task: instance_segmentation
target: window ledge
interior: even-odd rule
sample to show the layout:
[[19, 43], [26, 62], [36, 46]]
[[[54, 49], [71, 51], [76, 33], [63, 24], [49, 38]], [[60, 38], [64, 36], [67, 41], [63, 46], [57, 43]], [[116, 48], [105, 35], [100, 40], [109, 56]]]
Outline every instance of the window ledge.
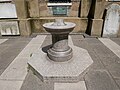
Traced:
[[47, 6], [50, 6], [48, 7], [53, 6], [72, 6], [72, 3], [47, 3]]

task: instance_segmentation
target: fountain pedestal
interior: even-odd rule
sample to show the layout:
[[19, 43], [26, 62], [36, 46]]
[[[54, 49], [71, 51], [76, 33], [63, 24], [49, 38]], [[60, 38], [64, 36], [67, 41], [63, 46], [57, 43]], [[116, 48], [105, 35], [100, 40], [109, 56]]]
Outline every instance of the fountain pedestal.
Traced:
[[75, 25], [74, 23], [68, 22], [64, 22], [63, 19], [56, 19], [55, 22], [49, 23], [45, 23], [43, 26], [47, 32], [51, 33], [52, 37], [52, 47], [47, 51], [47, 55], [50, 59], [54, 61], [61, 62], [69, 60], [73, 57], [73, 55], [72, 49], [69, 45], [68, 47], [68, 36], [70, 32], [74, 29]]

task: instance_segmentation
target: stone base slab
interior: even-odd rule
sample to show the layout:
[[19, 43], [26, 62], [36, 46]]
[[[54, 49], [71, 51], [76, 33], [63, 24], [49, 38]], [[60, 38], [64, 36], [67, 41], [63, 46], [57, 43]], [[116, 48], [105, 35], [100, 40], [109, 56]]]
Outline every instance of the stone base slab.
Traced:
[[87, 90], [86, 87], [85, 82], [83, 81], [81, 81], [77, 83], [55, 83], [54, 86], [54, 90]]
[[28, 62], [28, 66], [30, 70], [31, 69], [35, 75], [39, 78], [44, 82], [70, 82], [68, 83], [78, 82], [80, 80], [80, 76], [93, 62], [93, 61], [87, 51], [87, 50], [71, 45], [71, 47], [73, 50], [73, 58], [71, 60], [64, 62], [55, 62], [51, 60], [50, 61], [47, 57], [47, 54], [42, 51], [42, 49], [38, 50], [37, 52], [33, 54], [31, 58]]
[[92, 22], [91, 35], [94, 36], [101, 36], [102, 32], [103, 20], [104, 19], [92, 19], [93, 24]]

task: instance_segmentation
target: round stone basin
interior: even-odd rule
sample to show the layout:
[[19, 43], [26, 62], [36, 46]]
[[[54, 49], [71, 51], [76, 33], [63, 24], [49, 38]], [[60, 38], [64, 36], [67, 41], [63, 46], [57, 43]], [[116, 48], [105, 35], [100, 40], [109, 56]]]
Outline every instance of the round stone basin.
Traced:
[[73, 48], [69, 47], [68, 42], [68, 37], [69, 33], [73, 30], [76, 25], [74, 23], [70, 22], [64, 22], [63, 19], [56, 19], [55, 22], [52, 22], [43, 24], [43, 26], [47, 32], [48, 32], [52, 34], [52, 47], [47, 51], [47, 55], [49, 58], [50, 59], [57, 62], [61, 62], [70, 60], [73, 56], [72, 49]]
[[55, 34], [64, 33], [70, 33], [76, 25], [77, 24], [75, 24], [71, 22], [64, 22], [64, 25], [58, 25], [60, 24], [56, 25], [55, 26], [54, 22], [50, 22], [52, 23], [47, 23], [43, 24], [43, 26], [47, 32]]

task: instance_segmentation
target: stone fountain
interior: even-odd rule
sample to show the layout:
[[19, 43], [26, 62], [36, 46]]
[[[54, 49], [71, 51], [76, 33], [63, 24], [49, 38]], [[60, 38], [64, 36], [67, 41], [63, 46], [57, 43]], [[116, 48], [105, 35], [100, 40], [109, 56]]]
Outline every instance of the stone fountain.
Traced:
[[34, 53], [28, 62], [28, 66], [30, 70], [32, 70], [33, 73], [44, 82], [70, 82], [68, 83], [78, 82], [80, 79], [82, 74], [93, 62], [90, 56], [87, 51], [87, 50], [81, 48], [73, 45], [74, 44], [68, 44], [68, 36], [70, 32], [74, 29], [76, 25], [74, 23], [68, 22], [64, 22], [63, 19], [56, 19], [55, 22], [45, 23], [43, 26], [47, 32], [51, 33], [52, 37], [52, 46], [51, 48], [47, 50], [47, 53], [43, 52], [42, 49], [42, 48]]
[[64, 22], [63, 19], [56, 19], [55, 22], [50, 23], [46, 23], [42, 26], [46, 29], [46, 31], [52, 34], [52, 48], [47, 51], [47, 54], [50, 59], [54, 61], [61, 62], [66, 61], [71, 59], [73, 55], [72, 49], [69, 45], [68, 47], [68, 36], [70, 32], [74, 29], [75, 25], [74, 23], [68, 22]]

